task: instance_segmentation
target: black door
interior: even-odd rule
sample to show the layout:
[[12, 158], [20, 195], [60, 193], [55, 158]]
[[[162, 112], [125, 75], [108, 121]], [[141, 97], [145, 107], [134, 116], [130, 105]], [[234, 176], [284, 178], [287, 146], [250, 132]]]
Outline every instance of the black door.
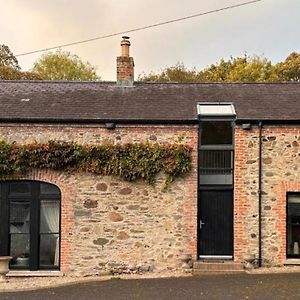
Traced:
[[232, 257], [233, 253], [233, 190], [200, 190], [198, 218], [198, 255], [203, 258], [208, 257]]

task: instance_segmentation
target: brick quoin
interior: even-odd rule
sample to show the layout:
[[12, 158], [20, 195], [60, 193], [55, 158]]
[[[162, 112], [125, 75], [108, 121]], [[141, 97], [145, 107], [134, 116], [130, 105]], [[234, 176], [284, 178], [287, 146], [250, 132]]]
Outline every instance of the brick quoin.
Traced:
[[76, 183], [65, 174], [64, 173], [50, 170], [35, 170], [27, 174], [21, 179], [34, 180], [50, 183], [56, 185], [60, 189], [61, 195], [61, 236], [60, 245], [61, 249], [60, 264], [60, 270], [66, 274], [69, 270], [71, 256], [73, 240], [74, 219], [73, 206], [72, 201], [76, 194]]
[[281, 239], [281, 246], [277, 257], [279, 262], [283, 264], [286, 259], [286, 221], [287, 223], [286, 217], [287, 193], [290, 192], [300, 192], [300, 181], [296, 182], [288, 182], [284, 180], [280, 182], [280, 191], [278, 200], [274, 209], [274, 210], [276, 217], [275, 222], [276, 230], [280, 233]]
[[248, 209], [248, 202], [246, 198], [245, 191], [247, 187], [243, 184], [243, 176], [241, 176], [244, 172], [244, 168], [247, 159], [246, 144], [244, 141], [245, 136], [247, 136], [247, 132], [236, 128], [235, 133], [235, 155], [234, 178], [234, 260], [238, 261], [242, 261], [245, 255], [246, 250], [248, 245], [248, 241], [245, 227], [244, 222]]

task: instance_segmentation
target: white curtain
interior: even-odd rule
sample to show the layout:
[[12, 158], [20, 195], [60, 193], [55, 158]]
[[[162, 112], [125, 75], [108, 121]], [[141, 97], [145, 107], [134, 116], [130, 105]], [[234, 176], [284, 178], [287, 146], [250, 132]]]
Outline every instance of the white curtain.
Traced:
[[[56, 201], [48, 201], [45, 200], [41, 201], [41, 228], [41, 232], [49, 232], [58, 233], [59, 231], [59, 203]], [[57, 266], [59, 265], [59, 237], [58, 235], [55, 239], [54, 243], [55, 247], [54, 252], [54, 265]], [[54, 238], [54, 235], [51, 235], [51, 238]]]

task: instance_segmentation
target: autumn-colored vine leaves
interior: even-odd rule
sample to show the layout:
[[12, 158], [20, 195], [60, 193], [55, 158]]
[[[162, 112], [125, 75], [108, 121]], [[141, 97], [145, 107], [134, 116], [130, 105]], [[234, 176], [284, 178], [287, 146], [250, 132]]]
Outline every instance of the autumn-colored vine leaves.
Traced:
[[140, 179], [145, 179], [148, 183], [153, 184], [158, 173], [162, 171], [167, 175], [166, 184], [170, 183], [176, 178], [184, 175], [191, 170], [191, 149], [189, 146], [180, 144], [164, 145], [144, 143], [119, 145], [103, 145], [99, 146], [91, 145], [82, 145], [72, 142], [64, 142], [50, 141], [44, 144], [35, 143], [26, 145], [19, 145], [15, 143], [10, 144], [0, 140], [0, 173], [2, 178], [16, 178], [34, 168], [43, 169], [49, 169], [70, 172], [88, 172], [103, 175], [115, 175], [129, 181], [134, 181]]

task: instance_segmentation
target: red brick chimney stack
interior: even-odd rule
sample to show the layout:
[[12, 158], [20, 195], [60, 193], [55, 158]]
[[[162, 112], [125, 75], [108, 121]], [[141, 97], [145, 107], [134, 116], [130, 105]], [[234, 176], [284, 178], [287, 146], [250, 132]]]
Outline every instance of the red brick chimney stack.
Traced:
[[134, 80], [134, 62], [133, 58], [129, 56], [129, 48], [131, 44], [130, 43], [129, 38], [130, 37], [126, 36], [121, 37], [123, 38], [121, 42], [121, 56], [117, 56], [117, 84], [123, 86], [133, 86]]

